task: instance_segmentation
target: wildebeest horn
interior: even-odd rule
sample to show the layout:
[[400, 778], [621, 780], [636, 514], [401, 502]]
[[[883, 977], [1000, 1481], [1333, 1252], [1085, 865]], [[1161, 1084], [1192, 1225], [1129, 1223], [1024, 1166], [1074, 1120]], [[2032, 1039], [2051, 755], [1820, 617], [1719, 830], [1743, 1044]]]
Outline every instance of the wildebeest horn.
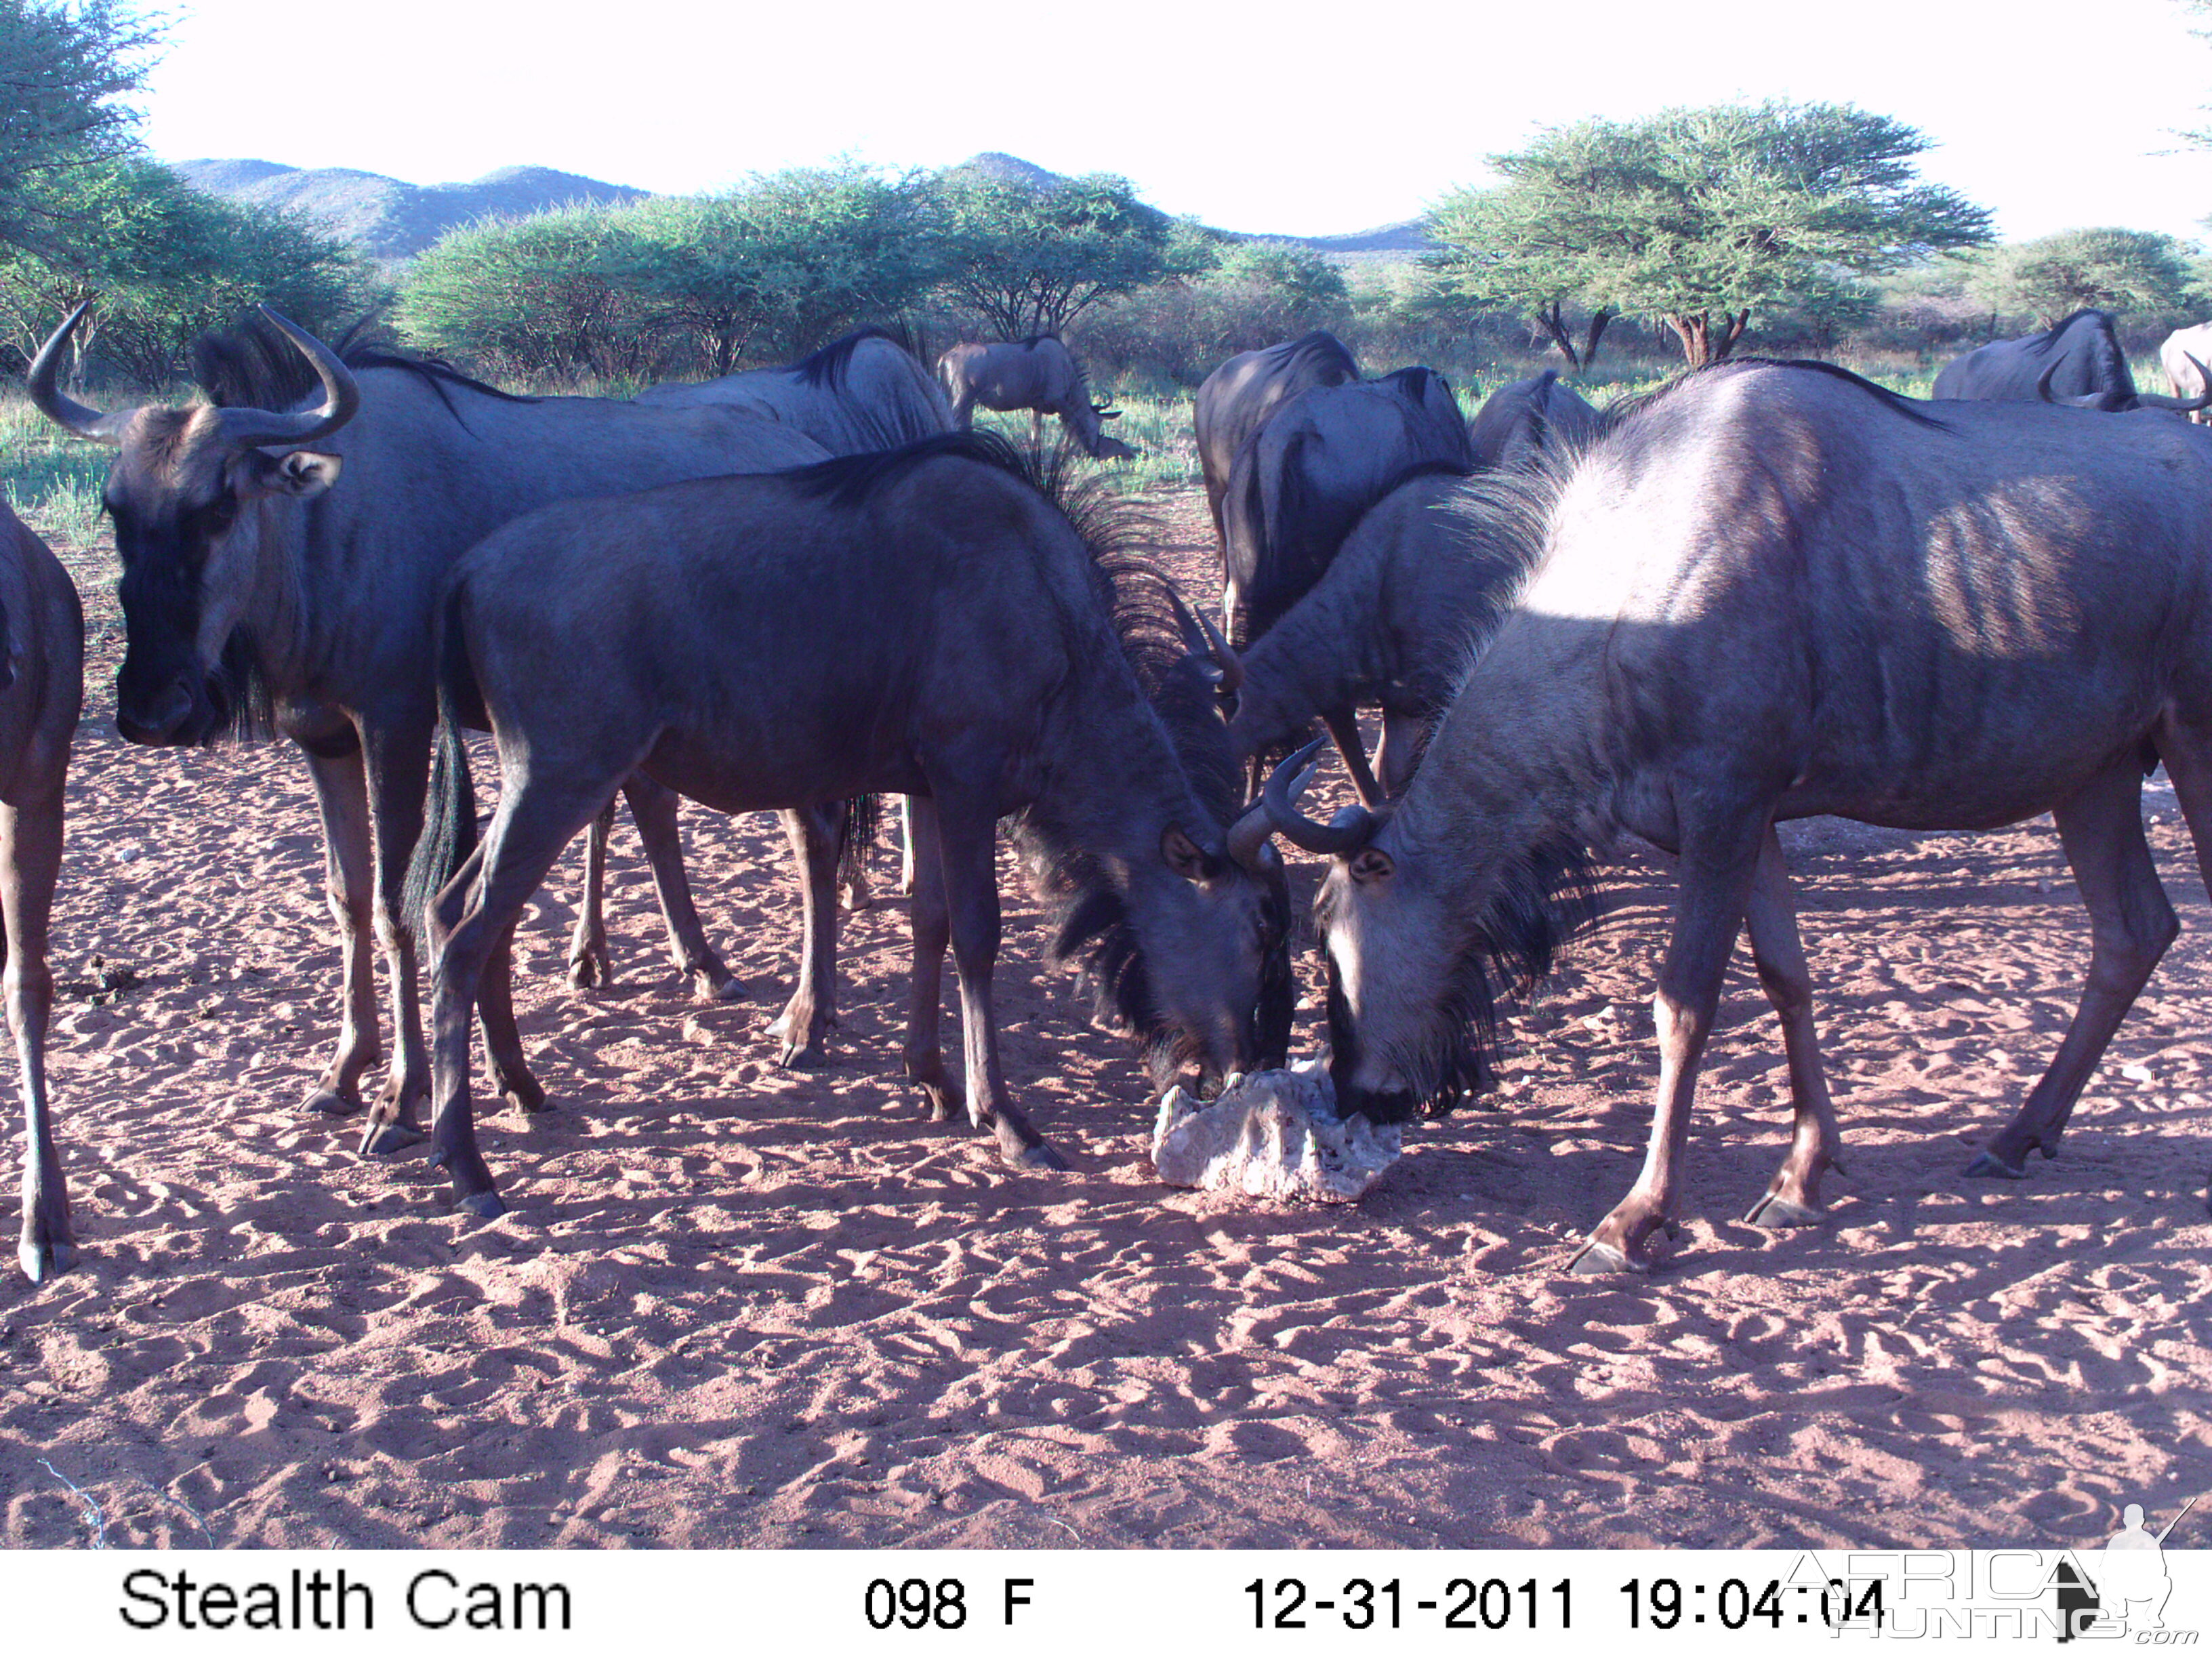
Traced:
[[1231, 694], [1241, 690], [1246, 674], [1240, 659], [1214, 627], [1190, 606], [1172, 583], [1164, 583], [1187, 651], [1194, 657], [1210, 658], [1216, 665], [1222, 687]]
[[1329, 824], [1323, 825], [1304, 816], [1296, 805], [1316, 768], [1313, 758], [1328, 740], [1327, 737], [1315, 739], [1273, 769], [1263, 792], [1262, 805], [1273, 828], [1304, 850], [1328, 855], [1339, 855], [1355, 851], [1372, 838], [1380, 821], [1364, 807], [1349, 806], [1339, 811]]
[[28, 390], [34, 405], [57, 424], [78, 435], [111, 445], [120, 445], [131, 410], [107, 414], [77, 402], [59, 390], [58, 377], [60, 361], [76, 327], [92, 307], [89, 299], [79, 304], [42, 346], [28, 368]]
[[2185, 358], [2198, 373], [2200, 386], [2205, 389], [2195, 398], [2173, 397], [2148, 393], [2139, 394], [2138, 402], [2142, 405], [2186, 413], [2197, 411], [2212, 405], [2212, 371], [2208, 371], [2205, 365], [2192, 355], [2183, 353]]
[[305, 355], [323, 386], [325, 398], [320, 409], [287, 414], [250, 407], [226, 408], [220, 412], [220, 429], [226, 442], [235, 449], [306, 444], [333, 432], [350, 420], [359, 408], [359, 388], [353, 376], [330, 349], [265, 304], [257, 309]]
[[1272, 875], [1281, 867], [1280, 855], [1269, 844], [1273, 830], [1264, 800], [1253, 804], [1232, 824], [1227, 835], [1227, 850], [1236, 864], [1256, 874]]

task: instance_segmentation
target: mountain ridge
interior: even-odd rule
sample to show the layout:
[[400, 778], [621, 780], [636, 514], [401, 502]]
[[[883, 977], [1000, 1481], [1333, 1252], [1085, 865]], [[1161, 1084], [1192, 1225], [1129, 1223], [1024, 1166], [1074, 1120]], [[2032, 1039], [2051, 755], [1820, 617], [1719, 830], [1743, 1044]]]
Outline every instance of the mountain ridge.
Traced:
[[[548, 167], [525, 165], [498, 168], [472, 181], [422, 185], [350, 167], [301, 168], [257, 158], [202, 158], [171, 164], [193, 187], [211, 194], [264, 206], [300, 210], [344, 240], [380, 259], [400, 259], [419, 252], [449, 230], [485, 217], [512, 218], [577, 202], [615, 204], [644, 198], [653, 192]], [[1344, 258], [1415, 254], [1430, 246], [1418, 221], [1406, 221], [1330, 236], [1299, 236], [1228, 231], [1217, 233], [1234, 240], [1279, 241]], [[971, 170], [1044, 189], [1060, 182], [1064, 176], [1006, 152], [984, 151], [945, 171]]]

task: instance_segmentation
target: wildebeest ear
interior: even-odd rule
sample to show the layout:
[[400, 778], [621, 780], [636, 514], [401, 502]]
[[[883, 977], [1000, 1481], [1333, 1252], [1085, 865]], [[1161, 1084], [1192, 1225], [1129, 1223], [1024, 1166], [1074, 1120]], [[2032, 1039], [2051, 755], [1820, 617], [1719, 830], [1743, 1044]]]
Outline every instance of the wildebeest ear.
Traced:
[[275, 458], [253, 450], [247, 453], [237, 476], [241, 497], [283, 495], [304, 501], [321, 493], [336, 483], [343, 465], [341, 456], [307, 451], [293, 451]]
[[1177, 826], [1171, 825], [1164, 831], [1161, 844], [1162, 857], [1170, 870], [1178, 876], [1193, 882], [1206, 880], [1212, 872], [1212, 862], [1206, 853]]
[[1388, 854], [1379, 849], [1370, 847], [1361, 849], [1349, 861], [1349, 872], [1353, 879], [1363, 884], [1370, 884], [1387, 880], [1395, 872], [1395, 864]]

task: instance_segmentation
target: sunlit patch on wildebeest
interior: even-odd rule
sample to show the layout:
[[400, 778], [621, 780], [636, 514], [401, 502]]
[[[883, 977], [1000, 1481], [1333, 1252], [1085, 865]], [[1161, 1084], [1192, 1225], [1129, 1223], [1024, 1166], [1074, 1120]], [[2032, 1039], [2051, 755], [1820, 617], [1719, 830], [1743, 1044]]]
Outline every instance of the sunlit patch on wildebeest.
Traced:
[[[955, 433], [886, 454], [851, 457], [774, 476], [708, 480], [542, 510], [500, 530], [456, 566], [441, 622], [447, 709], [432, 817], [412, 878], [434, 901], [436, 1145], [465, 1209], [488, 1215], [501, 1207], [476, 1145], [468, 1080], [471, 1009], [502, 992], [507, 936], [556, 854], [632, 768], [725, 812], [783, 808], [882, 792], [913, 797], [918, 868], [907, 1070], [940, 1108], [957, 1093], [938, 1050], [939, 974], [948, 940], [959, 966], [969, 1110], [1017, 1166], [1062, 1167], [1012, 1102], [1000, 1071], [990, 987], [1000, 931], [994, 860], [998, 821], [1008, 816], [1057, 916], [1057, 953], [1081, 957], [1120, 1015], [1153, 1048], [1220, 1073], [1280, 1057], [1290, 1021], [1282, 873], [1258, 808], [1241, 814], [1228, 739], [1157, 598], [1152, 654], [1188, 684], [1149, 687], [1134, 617], [1143, 585], [1115, 584], [1106, 562], [1006, 445], [988, 434]], [[503, 769], [499, 806], [480, 846], [465, 758], [451, 718], [481, 712], [496, 735]], [[528, 1072], [510, 1023], [491, 1042], [495, 1071], [511, 1092]]]
[[63, 848], [64, 781], [82, 699], [82, 621], [78, 597], [63, 566], [0, 499], [0, 923], [4, 923], [4, 991], [9, 1024], [15, 1042], [25, 1118], [22, 1213], [17, 1259], [34, 1283], [70, 1269], [77, 1256], [45, 1073], [45, 1041], [54, 985], [46, 961], [49, 917]]
[[1585, 1271], [1651, 1266], [1655, 1231], [1674, 1230], [1693, 1083], [1736, 934], [1747, 927], [1761, 981], [1782, 1020], [1796, 1119], [1790, 1154], [1748, 1218], [1765, 1224], [1813, 1222], [1841, 1146], [1814, 1034], [1810, 988], [1774, 822], [1826, 813], [1905, 830], [1995, 828], [2051, 811], [2094, 927], [2092, 963], [2079, 1010], [2050, 1067], [1967, 1173], [2020, 1177], [2032, 1150], [2054, 1156], [2069, 1114], [2108, 1041], [2178, 927], [2152, 865], [2139, 813], [2143, 773], [2164, 761], [2204, 864], [2212, 827], [2212, 434], [2151, 412], [2101, 416], [2014, 403], [1913, 404], [1826, 365], [1742, 362], [1692, 375], [1620, 422], [1563, 477], [1483, 477], [1468, 484], [1528, 514], [1526, 588], [1487, 635], [1404, 797], [1381, 816], [1351, 811], [1327, 827], [1298, 815], [1290, 775], [1270, 780], [1270, 816], [1303, 846], [1337, 856], [1320, 907], [1330, 967], [1334, 1078], [1345, 1108], [1390, 1120], [1454, 1081], [1470, 1014], [1480, 1028], [1494, 982], [1537, 974], [1583, 916], [1584, 851], [1628, 830], [1680, 855], [1680, 896], [1656, 998], [1662, 1070], [1645, 1170], [1577, 1258]]
[[1003, 412], [1027, 410], [1032, 412], [1032, 445], [1041, 444], [1042, 416], [1054, 414], [1086, 455], [1102, 460], [1127, 459], [1137, 453], [1129, 446], [1103, 433], [1102, 423], [1119, 417], [1119, 412], [1095, 401], [1081, 364], [1055, 335], [1047, 333], [1018, 342], [965, 343], [953, 346], [940, 357], [937, 368], [951, 404], [951, 423], [961, 430], [970, 427], [976, 406]]
[[[822, 448], [790, 428], [727, 409], [647, 407], [590, 398], [515, 398], [445, 366], [364, 346], [341, 355], [266, 309], [239, 334], [203, 336], [194, 356], [210, 404], [100, 411], [75, 401], [58, 384], [62, 354], [88, 307], [80, 307], [43, 346], [28, 375], [33, 400], [53, 421], [117, 451], [104, 492], [121, 560], [127, 650], [117, 681], [118, 730], [137, 743], [190, 745], [265, 716], [307, 755], [327, 842], [330, 904], [342, 933], [346, 994], [337, 1051], [308, 1103], [319, 1111], [357, 1110], [361, 1078], [380, 1054], [370, 951], [372, 922], [389, 971], [393, 1063], [363, 1138], [365, 1150], [388, 1150], [421, 1138], [415, 1123], [429, 1081], [417, 1012], [412, 918], [400, 907], [402, 877], [420, 825], [436, 702], [431, 645], [437, 592], [453, 559], [497, 525], [550, 499], [821, 459]], [[682, 963], [704, 985], [729, 981], [682, 887], [673, 799], [644, 787], [632, 795]]]

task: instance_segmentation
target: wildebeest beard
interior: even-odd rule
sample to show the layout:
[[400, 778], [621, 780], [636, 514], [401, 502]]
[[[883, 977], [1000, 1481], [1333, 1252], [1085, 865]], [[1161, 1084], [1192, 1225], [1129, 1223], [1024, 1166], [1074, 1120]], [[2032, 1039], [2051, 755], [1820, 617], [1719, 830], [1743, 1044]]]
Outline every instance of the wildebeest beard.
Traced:
[[[167, 546], [141, 556], [120, 583], [125, 617], [126, 651], [117, 674], [118, 715], [139, 703], [130, 690], [134, 682], [169, 683], [190, 657], [200, 622], [197, 561], [185, 558], [179, 547]], [[217, 662], [202, 674], [197, 690], [205, 706], [200, 720], [184, 739], [190, 746], [211, 747], [227, 739], [251, 742], [273, 730], [273, 700], [257, 649], [246, 631], [234, 629]]]
[[[1461, 1099], [1489, 1086], [1499, 1048], [1496, 1018], [1501, 1000], [1527, 998], [1551, 972], [1565, 946], [1595, 924], [1601, 914], [1595, 866], [1586, 847], [1560, 836], [1540, 843], [1496, 878], [1488, 913], [1468, 935], [1447, 975], [1423, 1044], [1417, 1049], [1399, 1048], [1385, 1057], [1409, 1086], [1406, 1094], [1386, 1098], [1369, 1115], [1386, 1122], [1446, 1115]], [[1333, 1077], [1352, 1077], [1362, 1057], [1358, 1036], [1333, 957], [1328, 958], [1327, 1009]], [[1332, 883], [1316, 909], [1316, 927], [1326, 939], [1340, 889]]]

